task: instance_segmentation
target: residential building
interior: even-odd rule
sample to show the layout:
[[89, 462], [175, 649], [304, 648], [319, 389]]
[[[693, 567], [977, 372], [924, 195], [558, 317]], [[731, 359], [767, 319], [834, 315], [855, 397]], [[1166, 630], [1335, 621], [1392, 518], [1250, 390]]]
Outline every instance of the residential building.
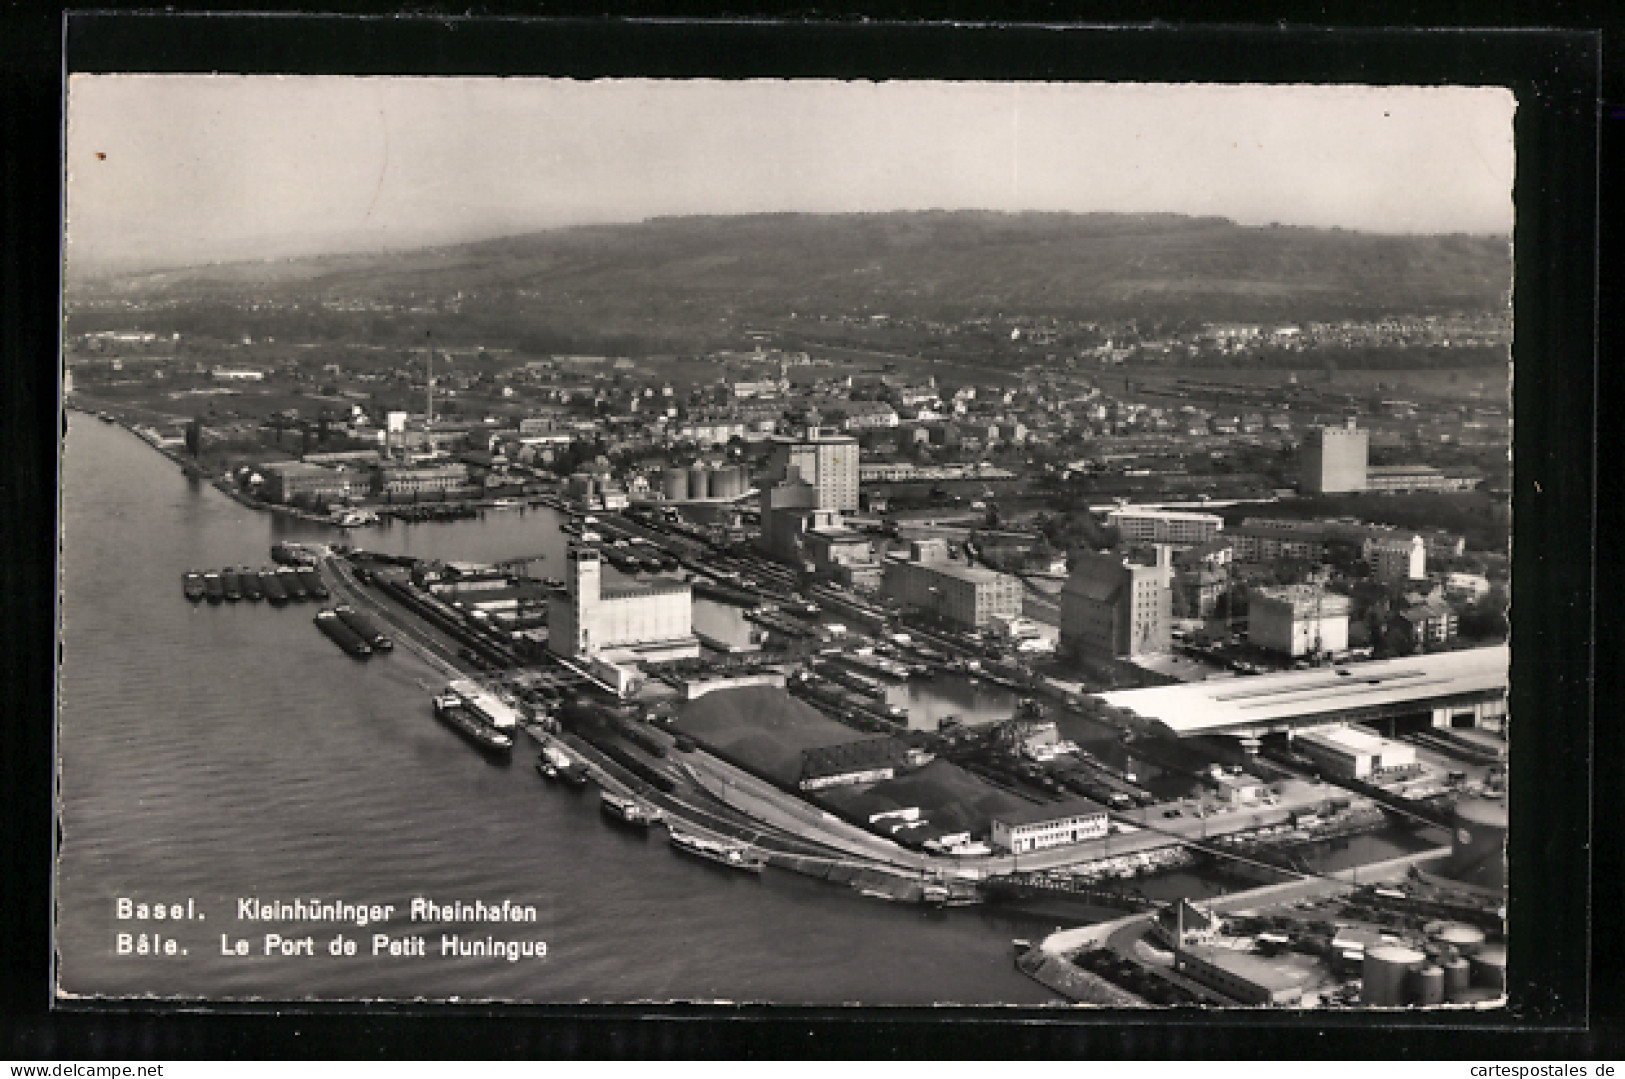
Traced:
[[1401, 610], [1397, 616], [1409, 624], [1413, 641], [1419, 646], [1426, 644], [1442, 644], [1454, 639], [1458, 632], [1458, 617], [1452, 608], [1442, 599], [1430, 598]]
[[[1109, 553], [1081, 553], [1060, 595], [1060, 638], [1062, 648], [1088, 661], [1166, 653], [1170, 648], [1171, 597], [1167, 565], [1140, 565]], [[1159, 547], [1159, 561], [1167, 557], [1167, 547]]]
[[1426, 544], [1421, 536], [1407, 533], [1369, 537], [1362, 546], [1362, 557], [1371, 567], [1375, 577], [1383, 581], [1399, 581], [1422, 580], [1426, 575]]
[[1124, 540], [1130, 542], [1150, 542], [1193, 546], [1213, 539], [1223, 527], [1223, 518], [1213, 514], [1167, 510], [1148, 507], [1124, 506], [1107, 512], [1106, 525], [1117, 529]]

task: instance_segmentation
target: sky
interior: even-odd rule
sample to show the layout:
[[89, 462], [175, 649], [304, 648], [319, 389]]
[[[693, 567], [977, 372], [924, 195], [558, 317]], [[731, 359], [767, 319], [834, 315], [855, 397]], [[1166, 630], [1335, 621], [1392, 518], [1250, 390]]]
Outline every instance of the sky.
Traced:
[[472, 79], [158, 75], [73, 75], [69, 85], [67, 152], [67, 249], [70, 266], [175, 265], [344, 251], [378, 251], [665, 215], [959, 209], [1177, 213], [1224, 216], [1245, 225], [1282, 224], [1396, 233], [1511, 233], [1514, 99], [1505, 89], [1164, 84]]

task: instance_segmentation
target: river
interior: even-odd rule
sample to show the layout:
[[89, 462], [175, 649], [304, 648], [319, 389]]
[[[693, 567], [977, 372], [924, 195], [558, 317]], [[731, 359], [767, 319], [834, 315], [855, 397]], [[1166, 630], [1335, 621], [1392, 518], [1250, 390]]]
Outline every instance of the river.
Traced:
[[[1010, 939], [1043, 935], [1055, 923], [972, 908], [933, 913], [864, 899], [849, 890], [775, 870], [753, 878], [676, 856], [661, 838], [618, 831], [601, 820], [592, 798], [544, 784], [521, 751], [510, 766], [491, 765], [430, 717], [435, 675], [404, 649], [362, 664], [345, 656], [311, 625], [312, 605], [188, 604], [180, 593], [185, 570], [266, 562], [272, 541], [337, 536], [336, 531], [248, 509], [194, 480], [125, 430], [73, 413], [64, 458], [59, 744], [62, 846], [58, 866], [59, 989], [64, 995], [262, 1000], [385, 998], [597, 1002], [689, 1000], [810, 1004], [1046, 1003], [1055, 997], [1013, 969]], [[546, 959], [440, 958], [440, 927], [387, 922], [390, 936], [426, 935], [429, 957], [368, 956], [374, 927], [239, 922], [239, 898], [394, 904], [400, 913], [417, 897], [533, 905], [539, 921], [522, 927], [463, 924], [445, 932], [547, 940]], [[370, 529], [353, 538], [368, 548], [480, 560], [564, 551], [549, 511], [489, 512], [483, 520]], [[117, 899], [194, 905], [204, 918], [161, 923], [118, 920]], [[119, 932], [172, 936], [185, 955], [118, 955]], [[316, 956], [261, 956], [266, 931], [314, 936]], [[358, 942], [358, 955], [331, 957], [325, 948], [340, 932]], [[250, 956], [222, 955], [222, 936], [250, 941]]]

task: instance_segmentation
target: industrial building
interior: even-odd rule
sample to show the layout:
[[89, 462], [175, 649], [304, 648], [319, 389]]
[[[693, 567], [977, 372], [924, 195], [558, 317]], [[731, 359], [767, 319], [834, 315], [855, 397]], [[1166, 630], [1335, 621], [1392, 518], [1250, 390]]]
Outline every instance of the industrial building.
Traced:
[[1368, 466], [1366, 470], [1366, 490], [1383, 493], [1446, 492], [1469, 491], [1475, 489], [1485, 477], [1473, 471], [1446, 471], [1428, 465], [1390, 465], [1386, 466]]
[[989, 625], [995, 616], [1020, 615], [1022, 608], [1022, 585], [1019, 578], [982, 567], [974, 567], [950, 561], [942, 547], [924, 542], [914, 542], [907, 557], [891, 556], [886, 560], [882, 586], [884, 593], [915, 609], [935, 614], [966, 628], [980, 629]]
[[258, 470], [265, 476], [265, 496], [270, 502], [289, 503], [303, 497], [325, 502], [366, 495], [371, 482], [366, 474], [344, 471], [305, 462], [275, 462], [261, 465]]
[[878, 782], [893, 778], [898, 768], [907, 763], [908, 746], [893, 738], [870, 738], [836, 744], [809, 748], [802, 752], [800, 776], [797, 785], [801, 790], [821, 790], [831, 787]]
[[1349, 597], [1327, 591], [1319, 585], [1296, 585], [1277, 588], [1258, 588], [1250, 594], [1248, 624], [1250, 642], [1257, 647], [1291, 657], [1342, 653], [1348, 649]]
[[1018, 854], [1102, 838], [1107, 834], [1108, 822], [1106, 809], [1081, 797], [1062, 802], [1027, 806], [994, 814], [991, 823], [991, 841], [995, 847]]
[[1171, 686], [1100, 693], [1099, 700], [1119, 711], [1127, 721], [1143, 723], [1177, 738], [1204, 735], [1253, 736], [1332, 724], [1381, 721], [1397, 731], [1459, 726], [1499, 729], [1504, 722], [1510, 653], [1504, 645], [1369, 662], [1351, 666], [1287, 672], [1238, 679], [1214, 679]]
[[778, 437], [774, 439], [769, 459], [770, 476], [774, 480], [783, 481], [797, 474], [813, 486], [817, 494], [816, 508], [855, 512], [858, 508], [860, 450], [857, 438], [814, 426], [799, 438]]
[[1081, 553], [1060, 595], [1060, 647], [1087, 661], [1165, 653], [1170, 650], [1171, 594], [1166, 547], [1158, 548], [1159, 565], [1141, 565], [1108, 553]]
[[1381, 738], [1367, 731], [1350, 727], [1332, 727], [1300, 732], [1293, 737], [1293, 746], [1328, 773], [1339, 778], [1364, 780], [1386, 772], [1415, 767], [1417, 763], [1415, 749], [1410, 745]]
[[1176, 546], [1193, 546], [1213, 539], [1223, 529], [1223, 519], [1214, 514], [1170, 510], [1148, 507], [1124, 506], [1107, 512], [1106, 525], [1117, 529], [1122, 539], [1129, 542], [1170, 544]]
[[692, 598], [689, 584], [677, 581], [604, 584], [600, 552], [593, 546], [574, 544], [569, 548], [564, 597], [555, 597], [549, 604], [549, 649], [558, 655], [584, 660], [603, 654], [606, 658], [661, 661], [699, 657], [700, 645], [692, 630]]
[[1302, 466], [1300, 489], [1304, 494], [1333, 494], [1366, 491], [1369, 444], [1369, 432], [1357, 427], [1354, 419], [1350, 418], [1343, 427], [1312, 427], [1307, 433], [1301, 450]]

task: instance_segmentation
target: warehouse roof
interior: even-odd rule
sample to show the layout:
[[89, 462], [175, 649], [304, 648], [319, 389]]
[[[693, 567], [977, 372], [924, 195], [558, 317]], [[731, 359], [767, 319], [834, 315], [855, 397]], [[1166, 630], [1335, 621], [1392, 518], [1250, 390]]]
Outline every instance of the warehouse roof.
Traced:
[[1502, 645], [1311, 670], [1233, 679], [1217, 679], [1164, 687], [1111, 692], [1098, 695], [1108, 704], [1157, 722], [1179, 737], [1292, 724], [1296, 722], [1332, 722], [1348, 711], [1397, 709], [1445, 698], [1505, 691], [1508, 684], [1509, 647]]

